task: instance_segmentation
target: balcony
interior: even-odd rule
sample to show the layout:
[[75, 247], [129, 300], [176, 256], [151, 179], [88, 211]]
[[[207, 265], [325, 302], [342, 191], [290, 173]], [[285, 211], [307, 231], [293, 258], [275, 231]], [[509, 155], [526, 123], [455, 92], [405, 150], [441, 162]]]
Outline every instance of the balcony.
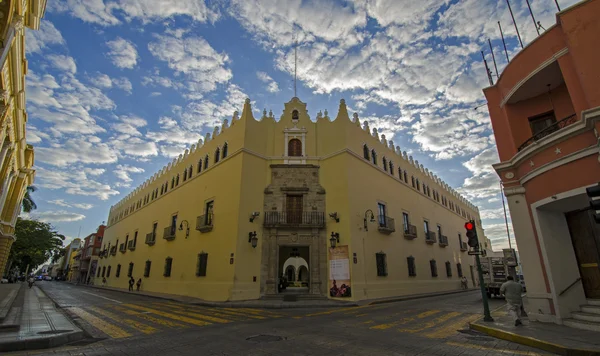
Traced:
[[440, 235], [439, 242], [439, 246], [444, 247], [448, 246], [448, 237], [443, 235]]
[[134, 240], [128, 242], [128, 248], [130, 251], [134, 251], [136, 246]]
[[265, 212], [265, 216], [263, 225], [266, 227], [275, 227], [279, 228], [294, 227], [302, 227], [311, 228], [309, 227], [321, 228], [325, 228], [325, 216], [323, 212], [288, 212], [273, 211], [269, 212]]
[[433, 244], [437, 242], [436, 233], [431, 231], [430, 232], [426, 232], [426, 237], [425, 239], [426, 243], [431, 244]]
[[468, 251], [468, 246], [466, 242], [460, 242], [460, 250], [464, 252], [464, 251]]
[[154, 233], [148, 233], [146, 236], [145, 243], [150, 246], [154, 245], [156, 241], [156, 234]]
[[378, 218], [378, 231], [386, 234], [390, 234], [395, 231], [395, 222], [393, 218], [388, 217], [384, 215], [379, 215]]
[[119, 250], [121, 253], [125, 253], [126, 251], [126, 247], [127, 247], [125, 243], [121, 243], [119, 246]]
[[577, 118], [576, 114], [573, 114], [565, 118], [542, 130], [531, 137], [518, 147], [518, 152], [524, 149], [535, 142], [555, 132], [576, 122]]
[[170, 227], [166, 227], [164, 230], [163, 238], [166, 240], [174, 240], [176, 236], [176, 226], [168, 226]]
[[212, 231], [213, 228], [214, 214], [210, 213], [203, 215], [197, 217], [196, 228], [196, 230], [200, 231], [202, 233], [208, 232]]
[[112, 246], [110, 249], [110, 255], [115, 256], [117, 252], [117, 246]]
[[416, 238], [417, 236], [417, 231], [416, 226], [408, 224], [409, 225], [404, 225], [404, 237], [407, 239], [411, 240]]

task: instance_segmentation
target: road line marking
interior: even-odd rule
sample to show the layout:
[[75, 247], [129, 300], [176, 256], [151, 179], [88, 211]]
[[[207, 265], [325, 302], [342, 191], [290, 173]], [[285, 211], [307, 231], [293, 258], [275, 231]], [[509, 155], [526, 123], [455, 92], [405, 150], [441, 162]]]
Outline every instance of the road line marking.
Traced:
[[149, 312], [139, 312], [127, 309], [123, 307], [119, 306], [112, 306], [112, 308], [120, 312], [146, 320], [169, 328], [187, 328], [190, 326], [186, 325], [177, 323], [167, 320], [158, 318], [148, 314], [152, 314]]
[[305, 315], [305, 317], [310, 317], [314, 316], [327, 315], [331, 314], [336, 313], [353, 310], [361, 308], [360, 309], [367, 307], [368, 306], [360, 306], [358, 307], [338, 308], [320, 312], [317, 312]]
[[184, 322], [191, 324], [200, 326], [204, 326], [212, 324], [212, 323], [183, 316], [176, 315], [165, 312], [158, 310], [137, 305], [133, 304], [123, 304], [123, 306], [144, 311], [147, 311], [157, 315]]
[[242, 313], [229, 311], [224, 311], [220, 309], [199, 307], [195, 306], [183, 305], [168, 302], [162, 303], [153, 303], [154, 307], [159, 307], [171, 309], [181, 310], [187, 312], [191, 310], [200, 313], [207, 313], [214, 316], [219, 317], [228, 318], [237, 321], [243, 321], [248, 319], [246, 318], [262, 319], [266, 319], [266, 317], [255, 315], [250, 315]]
[[263, 315], [275, 318], [281, 317], [284, 316], [280, 313], [273, 312], [266, 310], [257, 309], [251, 308], [225, 308], [223, 309], [230, 310], [234, 310], [232, 311], [238, 310], [243, 311], [256, 315]]
[[104, 299], [121, 304], [123, 303], [123, 302], [113, 299], [92, 293], [83, 291], [81, 293], [89, 294], [90, 295], [100, 298]]
[[474, 315], [468, 315], [450, 324], [430, 333], [423, 335], [430, 338], [445, 338], [450, 336], [456, 333], [458, 329], [459, 329], [465, 325], [478, 319], [481, 317], [478, 313]]
[[156, 333], [158, 329], [131, 319], [123, 318], [115, 314], [102, 309], [98, 307], [89, 307], [89, 309], [101, 315], [111, 319], [117, 322], [123, 323], [145, 334], [149, 334]]
[[488, 347], [471, 344], [462, 343], [454, 342], [446, 342], [447, 345], [482, 350], [487, 350], [500, 353], [523, 355], [540, 356], [552, 355], [550, 354], [546, 354], [529, 351], [512, 350], [506, 349], [500, 349], [492, 347]]
[[[430, 310], [421, 313], [415, 316], [410, 317], [406, 317], [396, 322], [381, 324], [370, 327], [370, 329], [383, 330], [385, 330], [394, 327], [398, 325], [402, 325], [415, 320], [420, 319], [436, 314], [440, 312], [439, 310]], [[412, 312], [412, 310], [408, 310], [407, 313]]]
[[101, 319], [95, 316], [80, 308], [76, 307], [72, 307], [67, 309], [69, 310], [79, 317], [83, 319], [89, 323], [93, 326], [98, 329], [112, 338], [123, 338], [132, 336], [132, 334]]
[[420, 326], [416, 328], [398, 329], [398, 331], [403, 332], [412, 333], [416, 333], [435, 326], [462, 314], [463, 313], [457, 312], [451, 312], [446, 314], [445, 314], [431, 321], [427, 321], [422, 324], [420, 324]]

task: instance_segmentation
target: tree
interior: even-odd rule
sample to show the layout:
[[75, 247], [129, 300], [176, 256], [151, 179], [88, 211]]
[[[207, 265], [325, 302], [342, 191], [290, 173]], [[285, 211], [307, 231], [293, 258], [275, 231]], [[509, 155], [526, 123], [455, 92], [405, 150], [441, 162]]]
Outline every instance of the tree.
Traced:
[[15, 228], [15, 235], [16, 239], [13, 245], [10, 253], [9, 260], [12, 266], [17, 267], [23, 273], [29, 264], [30, 271], [42, 264], [52, 257], [60, 254], [63, 249], [63, 243], [65, 236], [58, 233], [51, 224], [33, 220], [18, 218]]
[[33, 186], [27, 186], [26, 191], [22, 201], [22, 207], [24, 212], [28, 213], [32, 211], [33, 210], [37, 209], [37, 206], [31, 196], [31, 193], [37, 191], [37, 187]]

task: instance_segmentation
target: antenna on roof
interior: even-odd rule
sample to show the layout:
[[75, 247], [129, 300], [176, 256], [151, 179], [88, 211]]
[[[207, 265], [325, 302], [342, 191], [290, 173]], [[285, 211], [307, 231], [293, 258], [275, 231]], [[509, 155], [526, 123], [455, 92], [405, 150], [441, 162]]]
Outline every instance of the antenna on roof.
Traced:
[[561, 11], [560, 7], [557, 0], [555, 0], [555, 3], [559, 12]]
[[484, 63], [486, 71], [490, 85], [494, 85], [490, 69], [489, 68], [483, 52], [482, 50], [481, 53]]
[[499, 75], [496, 62], [494, 53], [493, 48], [491, 44], [491, 42], [489, 38], [488, 37], [488, 42], [492, 56], [493, 61], [496, 75], [497, 78], [499, 78]]
[[518, 28], [511, 8], [509, 0], [506, 0], [508, 7], [509, 10], [514, 24], [519, 42], [520, 42], [521, 48], [523, 48], [523, 45]]
[[500, 22], [501, 21], [498, 21], [498, 25], [500, 32], [504, 48], [505, 53], [507, 60], [507, 62], [510, 62], [506, 46], [505, 40], [503, 34], [502, 28]]
[[538, 26], [537, 26], [535, 18], [530, 5], [529, 0], [526, 0], [527, 5], [532, 19], [538, 35], [539, 36], [540, 34]]

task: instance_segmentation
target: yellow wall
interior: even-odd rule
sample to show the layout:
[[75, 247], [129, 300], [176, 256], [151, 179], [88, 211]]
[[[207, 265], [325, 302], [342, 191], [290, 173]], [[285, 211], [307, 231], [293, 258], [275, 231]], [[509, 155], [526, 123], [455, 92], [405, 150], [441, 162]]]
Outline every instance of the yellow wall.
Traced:
[[[276, 121], [272, 117], [253, 118], [249, 101], [244, 104], [244, 109], [239, 119], [234, 119], [229, 127], [222, 125], [219, 134], [192, 147], [111, 208], [102, 247], [123, 243], [127, 234], [131, 240], [138, 229], [139, 234], [135, 250], [99, 259], [100, 268], [112, 266], [108, 286], [127, 288], [127, 270], [130, 262], [134, 263], [134, 279], [142, 278], [145, 260], [153, 261], [150, 278], [143, 278], [142, 290], [192, 296], [216, 301], [256, 299], [261, 296], [261, 271], [266, 263], [261, 256], [262, 238], [266, 230], [262, 229], [264, 191], [271, 181], [270, 165], [286, 163], [284, 131], [294, 128], [306, 129], [304, 163], [319, 165], [319, 182], [326, 192], [326, 236], [338, 231], [341, 245], [349, 245], [350, 254], [357, 253], [358, 264], [351, 264], [353, 299], [360, 299], [457, 289], [460, 285], [455, 263], [462, 262], [464, 274], [469, 277], [469, 265], [472, 259], [459, 249], [458, 233], [463, 234], [466, 213], [479, 222], [477, 208], [456, 195], [440, 180], [384, 144], [363, 129], [357, 120], [350, 120], [342, 101], [336, 119], [322, 118], [310, 121], [304, 103], [292, 98]], [[363, 229], [364, 212], [369, 208], [377, 214], [377, 201], [386, 202], [389, 216], [395, 219], [396, 231], [389, 235], [378, 232], [377, 223], [370, 223], [368, 232]], [[455, 203], [465, 210], [465, 217], [411, 187], [412, 175]], [[214, 230], [204, 233], [195, 230], [196, 217], [204, 214], [204, 203], [214, 198]], [[444, 235], [448, 237], [449, 246], [430, 245], [424, 242], [423, 219], [429, 219], [431, 231], [436, 231], [438, 223], [442, 225]], [[190, 223], [190, 236], [186, 240], [184, 231], [177, 231], [175, 240], [167, 241], [162, 238], [164, 228], [170, 226], [171, 214], [178, 214], [178, 224], [185, 219]], [[407, 211], [418, 231], [418, 238], [411, 241], [404, 239], [402, 229], [402, 211]], [[387, 253], [388, 277], [376, 277], [375, 252]], [[202, 251], [209, 253], [206, 277], [196, 277], [197, 255]], [[143, 243], [154, 221], [158, 222], [158, 235], [154, 247]], [[378, 152], [378, 166], [363, 158], [363, 144]], [[410, 255], [416, 257], [417, 277], [408, 277], [406, 258]], [[214, 164], [214, 151], [228, 142], [228, 157]], [[159, 197], [138, 208], [137, 203], [158, 187]], [[208, 152], [210, 159], [210, 167], [197, 174], [197, 164]], [[382, 170], [383, 156], [394, 162], [394, 176]], [[171, 277], [163, 277], [165, 257], [173, 257]], [[247, 242], [250, 231], [257, 231], [259, 241], [256, 250]], [[429, 263], [432, 258], [437, 261], [438, 277], [431, 277]], [[193, 177], [183, 183], [182, 172], [193, 164]], [[398, 167], [408, 171], [409, 184], [398, 179]], [[295, 125], [290, 121], [293, 108], [300, 110], [300, 121]], [[453, 277], [446, 277], [445, 261], [452, 262]], [[180, 173], [179, 185], [171, 190], [171, 178]], [[169, 181], [168, 192], [160, 196], [160, 186]], [[338, 213], [341, 222], [336, 222], [327, 215], [334, 211]], [[261, 216], [250, 223], [249, 216], [254, 211], [260, 212]], [[115, 277], [117, 263], [122, 265], [120, 278]], [[330, 244], [327, 240], [321, 242], [325, 248]]]

